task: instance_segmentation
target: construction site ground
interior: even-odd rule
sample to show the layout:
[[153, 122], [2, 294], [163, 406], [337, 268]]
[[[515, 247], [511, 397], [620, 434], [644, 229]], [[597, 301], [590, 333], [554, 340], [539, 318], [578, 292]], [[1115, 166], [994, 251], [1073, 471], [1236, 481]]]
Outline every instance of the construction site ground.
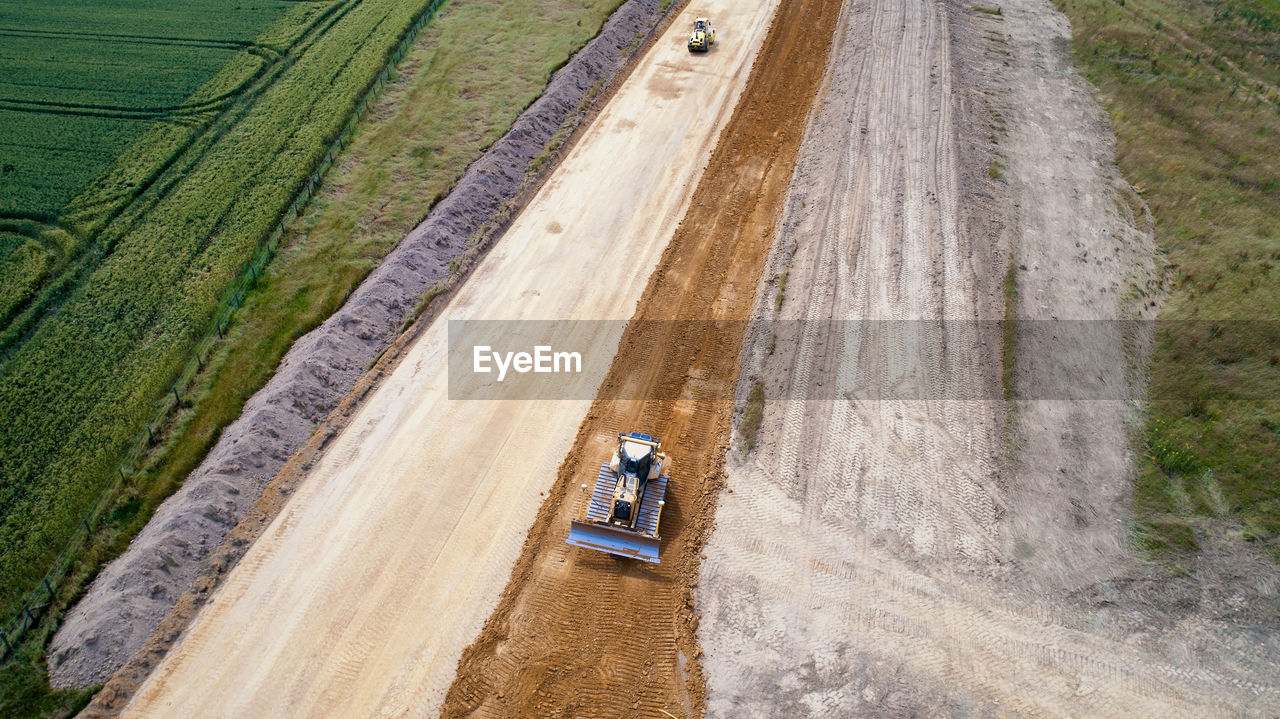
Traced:
[[[952, 0], [694, 0], [656, 43], [504, 237], [376, 389], [124, 711], [127, 716], [722, 717], [1081, 716], [1272, 717], [1280, 703], [1276, 570], [1252, 566], [1195, 589], [1161, 574], [1130, 549], [1126, 508], [1135, 402], [1003, 397], [1001, 335], [931, 334], [905, 365], [875, 361], [926, 332], [916, 320], [1143, 318], [1158, 284], [1149, 220], [1113, 168], [1114, 140], [1066, 51], [1067, 22], [1047, 0], [1005, 0], [997, 12]], [[597, 399], [461, 401], [449, 397], [447, 319], [620, 320], [574, 323], [573, 340], [608, 354], [592, 371]], [[620, 430], [655, 433], [671, 457], [661, 565], [642, 564], [564, 545], [570, 519]], [[1141, 378], [1109, 371], [1141, 361], [1141, 348], [1083, 346], [1056, 351], [1017, 341], [1011, 381], [1032, 388], [1075, 376]], [[731, 431], [756, 381], [766, 394], [754, 449], [732, 440]], [[712, 52], [692, 57], [684, 47], [692, 17], [711, 16], [719, 32]], [[867, 399], [859, 391], [879, 384], [890, 394]]]
[[[966, 3], [854, 0], [843, 15], [821, 108], [811, 123], [756, 310], [759, 325], [746, 362], [744, 387], [761, 381], [766, 399], [757, 447], [748, 455], [735, 446], [696, 593], [711, 717], [1013, 717], [1274, 717], [1280, 706], [1278, 665], [1276, 569], [1240, 557], [1193, 583], [1146, 564], [1132, 548], [1126, 508], [1133, 462], [1128, 437], [1137, 413], [1127, 348], [1113, 341], [1041, 344], [1047, 322], [1086, 320], [1057, 326], [1110, 328], [1106, 320], [1142, 318], [1157, 287], [1149, 219], [1113, 166], [1114, 143], [1088, 88], [1071, 69], [1066, 20], [1044, 0], [1007, 0], [997, 15]], [[976, 321], [1004, 317], [1004, 299], [1015, 325], [1012, 388], [1022, 399], [1002, 401], [1000, 333], [965, 332]], [[1098, 399], [1078, 400], [1063, 389], [1085, 390]], [[1012, 263], [1014, 281], [1006, 297], [1004, 279]], [[898, 354], [901, 345], [930, 351]], [[774, 304], [784, 274], [785, 298]], [[939, 327], [912, 320], [947, 320]]]
[[[720, 137], [684, 217], [650, 279], [603, 386], [566, 459], [556, 489], [540, 513], [498, 607], [475, 643], [463, 654], [442, 717], [620, 717], [701, 716], [705, 692], [696, 638], [692, 591], [721, 480], [744, 325], [752, 310], [756, 285], [789, 181], [809, 110], [824, 69], [833, 26], [839, 18], [840, 0], [782, 0], [737, 110]], [[595, 479], [597, 458], [609, 457], [618, 431], [632, 428], [657, 433], [670, 453], [671, 481], [662, 520], [662, 564], [649, 566], [565, 545], [566, 530], [577, 509], [578, 487]], [[740, 14], [714, 14], [720, 25], [717, 43], [725, 43]]]

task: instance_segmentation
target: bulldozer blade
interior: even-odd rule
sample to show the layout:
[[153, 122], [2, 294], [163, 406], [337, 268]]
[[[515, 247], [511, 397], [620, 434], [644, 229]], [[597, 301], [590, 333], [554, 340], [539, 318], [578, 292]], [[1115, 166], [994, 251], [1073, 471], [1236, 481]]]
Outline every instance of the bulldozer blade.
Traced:
[[572, 520], [567, 544], [652, 563], [659, 563], [659, 537], [652, 537], [630, 530], [605, 524], [578, 520]]

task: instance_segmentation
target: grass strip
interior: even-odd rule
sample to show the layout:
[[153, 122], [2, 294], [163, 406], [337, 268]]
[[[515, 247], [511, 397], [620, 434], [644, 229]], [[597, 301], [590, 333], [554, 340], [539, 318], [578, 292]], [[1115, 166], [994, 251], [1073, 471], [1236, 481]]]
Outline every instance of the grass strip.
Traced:
[[1274, 339], [1280, 292], [1280, 171], [1276, 150], [1280, 143], [1280, 6], [1272, 0], [1057, 0], [1057, 5], [1072, 21], [1076, 65], [1099, 90], [1116, 132], [1118, 164], [1149, 205], [1156, 220], [1156, 241], [1167, 257], [1168, 293], [1151, 368], [1149, 415], [1140, 440], [1144, 449], [1133, 498], [1140, 543], [1158, 555], [1194, 551], [1197, 533], [1226, 532], [1280, 553], [1280, 363]]

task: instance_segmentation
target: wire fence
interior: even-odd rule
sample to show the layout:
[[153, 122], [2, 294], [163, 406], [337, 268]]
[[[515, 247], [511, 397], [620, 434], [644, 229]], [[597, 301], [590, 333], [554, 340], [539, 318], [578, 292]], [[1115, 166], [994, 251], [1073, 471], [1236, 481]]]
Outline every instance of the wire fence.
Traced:
[[55, 600], [60, 583], [65, 580], [88, 542], [102, 525], [107, 511], [125, 488], [134, 485], [135, 468], [157, 442], [159, 429], [169, 425], [186, 403], [184, 397], [191, 395], [217, 343], [223, 341], [235, 315], [278, 251], [279, 244], [290, 224], [303, 212], [338, 155], [348, 146], [351, 137], [371, 106], [380, 96], [385, 86], [394, 79], [396, 68], [424, 28], [434, 17], [444, 0], [431, 0], [389, 54], [380, 74], [372, 80], [354, 105], [345, 124], [323, 153], [318, 154], [312, 171], [273, 226], [261, 238], [254, 253], [224, 295], [210, 327], [194, 343], [192, 357], [180, 371], [155, 416], [126, 453], [122, 464], [78, 524], [49, 570], [27, 597], [20, 612], [0, 629], [0, 660], [7, 660]]

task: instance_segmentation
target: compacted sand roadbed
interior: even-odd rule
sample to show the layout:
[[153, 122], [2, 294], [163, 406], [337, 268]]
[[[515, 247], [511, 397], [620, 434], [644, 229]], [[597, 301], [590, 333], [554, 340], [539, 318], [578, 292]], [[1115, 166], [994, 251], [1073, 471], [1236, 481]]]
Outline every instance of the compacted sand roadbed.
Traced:
[[[366, 404], [126, 709], [125, 716], [431, 716], [438, 711], [462, 653], [492, 612], [540, 504], [588, 409], [589, 401], [449, 401], [446, 372], [447, 322], [435, 322]], [[628, 319], [687, 205], [690, 192], [738, 98], [777, 4], [774, 0], [700, 0], [675, 19], [560, 167], [443, 312], [447, 319]], [[714, 52], [691, 58], [684, 44], [694, 14], [718, 18], [721, 36]], [[613, 352], [623, 323], [582, 323], [579, 343]]]
[[[475, 644], [464, 653], [442, 717], [611, 717], [626, 718], [701, 717], [705, 693], [695, 632], [692, 590], [719, 491], [745, 324], [814, 97], [821, 81], [842, 0], [782, 0], [741, 102], [717, 144], [681, 224], [649, 282], [600, 392], [561, 471], [561, 482], [541, 512], [499, 606]], [[650, 565], [564, 545], [568, 525], [577, 507], [578, 485], [594, 481], [600, 457], [608, 457], [620, 428], [657, 433], [670, 457], [671, 477], [661, 524], [662, 564]], [[728, 47], [735, 14], [713, 17], [719, 28], [716, 48]]]

